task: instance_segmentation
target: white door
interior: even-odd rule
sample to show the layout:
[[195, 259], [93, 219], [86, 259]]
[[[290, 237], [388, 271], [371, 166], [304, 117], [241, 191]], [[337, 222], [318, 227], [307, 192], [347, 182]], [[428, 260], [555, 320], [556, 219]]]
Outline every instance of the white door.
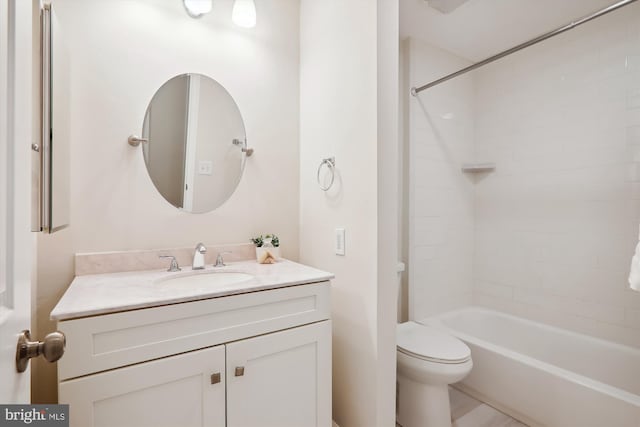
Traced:
[[225, 351], [224, 344], [216, 347], [191, 352], [65, 381], [59, 384], [59, 393], [60, 403], [70, 404], [70, 427], [225, 427]]
[[331, 416], [331, 321], [324, 321], [317, 323], [227, 344], [227, 427], [331, 427]]
[[30, 272], [33, 237], [30, 232], [30, 152], [32, 129], [32, 94], [31, 90], [32, 66], [31, 56], [32, 52], [32, 2], [23, 0], [1, 0], [0, 5], [0, 380], [0, 403], [30, 403], [30, 369], [20, 374], [16, 372], [15, 357], [18, 333], [30, 327], [31, 287]]

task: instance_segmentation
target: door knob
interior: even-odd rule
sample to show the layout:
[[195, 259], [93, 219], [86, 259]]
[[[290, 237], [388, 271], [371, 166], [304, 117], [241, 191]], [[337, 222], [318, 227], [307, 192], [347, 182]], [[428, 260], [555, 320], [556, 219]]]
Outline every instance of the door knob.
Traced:
[[44, 341], [31, 341], [30, 330], [23, 330], [19, 336], [16, 352], [16, 366], [17, 372], [24, 372], [27, 367], [29, 359], [43, 355], [48, 362], [54, 362], [60, 359], [64, 353], [66, 339], [63, 333], [59, 332], [53, 332], [45, 336]]

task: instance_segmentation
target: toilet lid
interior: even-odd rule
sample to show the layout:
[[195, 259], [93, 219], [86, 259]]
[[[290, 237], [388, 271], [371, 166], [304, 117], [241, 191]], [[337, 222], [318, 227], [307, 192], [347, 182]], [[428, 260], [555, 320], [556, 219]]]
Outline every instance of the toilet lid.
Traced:
[[435, 328], [413, 322], [407, 322], [397, 325], [397, 346], [398, 350], [416, 357], [427, 360], [431, 360], [443, 363], [461, 363], [470, 359], [471, 353], [469, 347], [460, 340], [455, 337]]

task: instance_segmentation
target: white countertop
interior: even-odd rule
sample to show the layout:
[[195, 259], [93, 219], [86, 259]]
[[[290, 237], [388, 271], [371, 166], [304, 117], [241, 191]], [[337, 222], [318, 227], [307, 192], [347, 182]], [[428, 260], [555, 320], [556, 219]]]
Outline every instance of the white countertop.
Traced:
[[[192, 271], [190, 267], [183, 267], [181, 272], [168, 272], [164, 270], [138, 271], [77, 276], [50, 314], [52, 320], [63, 320], [177, 303], [297, 285], [325, 281], [334, 278], [333, 274], [287, 260], [282, 260], [274, 264], [258, 264], [255, 260], [230, 263], [224, 267], [215, 268], [208, 264], [205, 270]], [[192, 286], [164, 288], [157, 282], [175, 276], [206, 273], [212, 272], [240, 272], [255, 276], [246, 281], [222, 286]]]

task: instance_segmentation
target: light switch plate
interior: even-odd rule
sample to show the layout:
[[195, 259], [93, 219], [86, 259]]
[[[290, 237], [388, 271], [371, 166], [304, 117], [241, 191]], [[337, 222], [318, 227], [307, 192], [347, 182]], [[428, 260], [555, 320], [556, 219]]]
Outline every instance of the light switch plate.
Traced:
[[343, 228], [336, 228], [335, 231], [335, 254], [338, 255], [344, 256], [345, 254], [345, 229]]
[[199, 161], [198, 164], [198, 174], [203, 175], [212, 175], [212, 170], [213, 168], [212, 161]]

